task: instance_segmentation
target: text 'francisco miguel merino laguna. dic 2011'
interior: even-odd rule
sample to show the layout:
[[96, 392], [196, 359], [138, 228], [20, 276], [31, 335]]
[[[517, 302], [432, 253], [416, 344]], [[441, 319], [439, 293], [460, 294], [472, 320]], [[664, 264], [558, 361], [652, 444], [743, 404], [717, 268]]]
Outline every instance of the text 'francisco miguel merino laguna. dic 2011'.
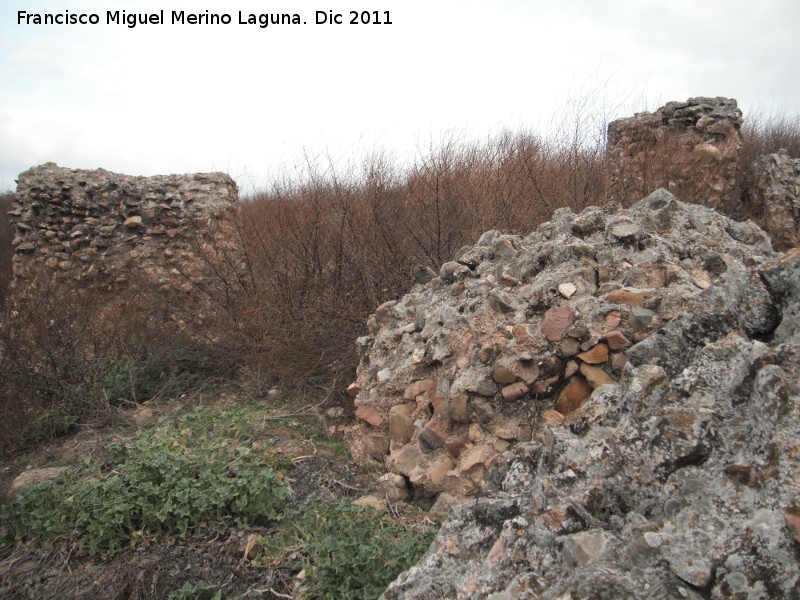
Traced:
[[[296, 13], [251, 13], [238, 11], [236, 20], [228, 13], [213, 13], [207, 10], [203, 12], [170, 11], [168, 21], [164, 10], [150, 13], [131, 13], [124, 10], [107, 11], [103, 20], [98, 13], [76, 13], [68, 11], [56, 13], [36, 13], [19, 10], [17, 15], [18, 25], [97, 25], [102, 22], [108, 25], [124, 25], [131, 29], [139, 25], [228, 25], [232, 24], [245, 25], [256, 25], [262, 29], [272, 25], [304, 25], [310, 22]], [[392, 25], [389, 11], [350, 11], [348, 16], [330, 11], [318, 11], [314, 11], [313, 24]]]

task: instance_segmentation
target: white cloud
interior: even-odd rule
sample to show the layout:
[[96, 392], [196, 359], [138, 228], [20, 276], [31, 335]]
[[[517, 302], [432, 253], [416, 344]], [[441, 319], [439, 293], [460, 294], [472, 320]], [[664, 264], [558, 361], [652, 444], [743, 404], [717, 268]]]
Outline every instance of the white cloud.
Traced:
[[[709, 94], [735, 96], [746, 106], [774, 104], [797, 112], [800, 87], [792, 65], [800, 47], [793, 27], [800, 21], [800, 5], [793, 0], [773, 0], [759, 3], [677, 0], [673, 3], [575, 0], [567, 3], [522, 0], [439, 2], [386, 0], [377, 8], [390, 11], [393, 25], [217, 26], [139, 25], [133, 29], [116, 25], [35, 27], [17, 25], [14, 12], [0, 16], [0, 180], [0, 187], [10, 187], [18, 171], [51, 159], [65, 166], [108, 169], [140, 174], [174, 171], [228, 170], [244, 184], [261, 183], [283, 163], [292, 163], [304, 150], [341, 156], [373, 150], [377, 144], [406, 154], [451, 130], [465, 130], [475, 138], [508, 126], [548, 127], [553, 113], [581, 93], [596, 96], [613, 117], [669, 100]], [[265, 11], [262, 1], [206, 2], [208, 10], [233, 14]], [[133, 4], [137, 11], [199, 10], [196, 1], [146, 1]], [[318, 5], [302, 1], [271, 4], [269, 11], [297, 11], [311, 21]], [[104, 13], [113, 3], [95, 0], [73, 0], [68, 10]], [[359, 7], [351, 0], [331, 0], [324, 6], [342, 14]], [[58, 2], [29, 2], [28, 11], [65, 10]]]

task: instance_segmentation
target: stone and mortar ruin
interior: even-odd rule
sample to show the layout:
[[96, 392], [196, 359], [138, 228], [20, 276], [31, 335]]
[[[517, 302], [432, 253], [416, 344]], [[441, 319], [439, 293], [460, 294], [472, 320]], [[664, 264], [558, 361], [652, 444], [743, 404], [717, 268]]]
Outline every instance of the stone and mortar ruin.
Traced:
[[703, 206], [682, 203], [662, 188], [628, 209], [609, 214], [593, 206], [578, 214], [562, 208], [528, 237], [489, 232], [442, 266], [438, 275], [397, 301], [385, 302], [368, 321], [370, 333], [357, 341], [363, 357], [352, 387], [358, 420], [347, 435], [356, 462], [385, 465], [381, 482], [390, 501], [410, 494], [437, 496], [435, 508], [451, 512], [427, 555], [387, 589], [383, 598], [426, 600], [445, 598], [794, 598], [800, 591], [800, 443], [800, 385], [795, 375], [800, 359], [800, 249], [775, 254], [766, 234], [751, 222], [739, 223]]
[[[346, 434], [355, 461], [383, 467], [382, 491], [389, 502], [415, 496], [436, 496], [434, 508], [450, 514], [425, 558], [390, 585], [383, 597], [389, 600], [568, 598], [791, 598], [800, 596], [800, 444], [800, 386], [795, 375], [800, 360], [800, 250], [774, 253], [769, 236], [752, 222], [740, 223], [716, 212], [737, 183], [741, 116], [733, 100], [692, 99], [611, 125], [612, 199], [632, 208], [611, 213], [593, 206], [576, 215], [564, 208], [528, 236], [513, 236], [490, 230], [402, 298], [382, 304], [368, 320], [369, 334], [357, 340], [362, 359], [352, 386], [357, 421]], [[754, 194], [779, 249], [797, 246], [798, 164], [779, 152], [753, 165]], [[691, 192], [694, 204], [683, 204], [664, 188], [647, 195], [656, 180], [637, 176], [662, 149], [661, 142], [682, 147], [686, 161], [676, 161], [662, 185]]]
[[769, 232], [775, 249], [783, 251], [800, 245], [800, 158], [792, 158], [784, 151], [764, 156], [757, 159], [751, 168], [752, 188], [751, 203], [763, 213], [762, 218], [765, 230]]
[[19, 175], [14, 207], [10, 214], [15, 230], [13, 268], [16, 287], [23, 289], [44, 270], [45, 276], [77, 289], [98, 289], [112, 297], [133, 285], [135, 293], [157, 295], [183, 310], [170, 316], [181, 325], [187, 314], [198, 325], [206, 318], [197, 291], [218, 263], [231, 264], [240, 253], [239, 240], [234, 234], [234, 223], [238, 208], [238, 191], [234, 180], [222, 173], [137, 177], [118, 174], [103, 170], [80, 170], [63, 168], [49, 162]]
[[774, 248], [782, 251], [800, 244], [800, 158], [791, 158], [784, 151], [760, 157], [742, 171], [741, 153], [744, 143], [742, 131], [743, 117], [735, 99], [718, 97], [695, 97], [683, 102], [670, 102], [653, 113], [645, 112], [611, 122], [608, 128], [607, 152], [609, 173], [608, 200], [627, 207], [658, 188], [664, 188], [677, 195], [681, 200], [714, 208], [730, 215], [747, 214], [771, 235]]
[[608, 197], [628, 206], [661, 186], [674, 193], [680, 193], [683, 199], [718, 209], [722, 208], [725, 200], [735, 188], [738, 174], [739, 156], [743, 144], [740, 129], [743, 121], [742, 114], [735, 99], [699, 97], [682, 102], [670, 102], [652, 113], [648, 112], [638, 113], [633, 117], [616, 120], [609, 124], [607, 151], [611, 167]]
[[591, 207], [576, 215], [562, 208], [528, 237], [486, 232], [473, 247], [464, 247], [428, 284], [415, 286], [404, 298], [381, 305], [367, 322], [370, 334], [357, 340], [362, 354], [357, 381], [350, 387], [359, 421], [350, 433], [353, 458], [362, 464], [385, 463], [390, 471], [404, 475], [417, 493], [436, 494], [444, 491], [461, 499], [483, 492], [492, 485], [491, 468], [498, 458], [516, 443], [530, 441], [540, 419], [559, 425], [583, 414], [579, 409], [597, 388], [618, 382], [631, 355], [627, 350], [682, 314], [723, 273], [773, 254], [768, 237], [753, 223], [738, 223], [710, 210], [677, 202], [670, 193], [660, 190], [632, 208], [610, 215]]
[[[437, 508], [451, 513], [427, 555], [386, 590], [386, 599], [627, 597], [634, 598], [798, 598], [800, 523], [800, 393], [795, 373], [800, 360], [800, 253], [775, 254], [766, 234], [751, 222], [739, 223], [714, 211], [736, 185], [741, 117], [734, 100], [697, 98], [610, 125], [608, 150], [613, 167], [610, 198], [633, 207], [613, 213], [592, 206], [578, 215], [563, 209], [527, 237], [489, 231], [404, 297], [378, 307], [358, 345], [363, 359], [351, 388], [358, 418], [346, 434], [355, 461], [381, 467], [385, 497], [394, 502], [412, 494], [437, 497]], [[40, 269], [75, 287], [94, 286], [114, 294], [133, 284], [182, 300], [191, 298], [215, 255], [225, 260], [240, 251], [233, 231], [237, 202], [235, 184], [223, 174], [136, 178], [99, 171], [75, 171], [48, 164], [21, 174], [14, 212], [16, 286], [23, 287]], [[777, 153], [754, 166], [755, 192], [776, 248], [797, 246], [799, 162]], [[645, 174], [660, 140], [683, 144], [686, 163], [678, 161], [670, 173], [693, 181], [693, 200], [707, 206], [685, 204], [661, 187], [684, 190], [678, 179], [655, 181]]]

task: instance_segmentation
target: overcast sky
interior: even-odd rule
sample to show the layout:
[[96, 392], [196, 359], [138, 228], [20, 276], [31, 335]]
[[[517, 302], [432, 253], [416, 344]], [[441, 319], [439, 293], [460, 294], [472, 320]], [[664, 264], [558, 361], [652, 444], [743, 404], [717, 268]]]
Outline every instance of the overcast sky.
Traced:
[[[544, 130], [568, 107], [590, 99], [596, 112], [613, 118], [699, 95], [735, 97], [744, 111], [767, 110], [800, 113], [800, 78], [798, 74], [800, 7], [798, 0], [561, 0], [453, 0], [370, 0], [218, 1], [3, 0], [0, 29], [0, 191], [13, 189], [18, 172], [50, 160], [71, 168], [102, 168], [134, 175], [205, 171], [227, 171], [247, 193], [301, 161], [303, 154], [342, 160], [382, 148], [405, 158], [450, 134], [477, 140], [505, 128]], [[18, 25], [19, 12], [99, 15], [98, 25]], [[124, 10], [128, 13], [164, 12], [166, 23], [130, 27], [106, 23], [107, 11]], [[171, 10], [230, 14], [230, 25], [179, 25], [170, 23]], [[239, 25], [239, 13], [298, 13], [305, 25]], [[367, 9], [389, 15], [392, 25], [349, 25], [350, 12]], [[342, 13], [344, 25], [315, 24], [316, 10]]]

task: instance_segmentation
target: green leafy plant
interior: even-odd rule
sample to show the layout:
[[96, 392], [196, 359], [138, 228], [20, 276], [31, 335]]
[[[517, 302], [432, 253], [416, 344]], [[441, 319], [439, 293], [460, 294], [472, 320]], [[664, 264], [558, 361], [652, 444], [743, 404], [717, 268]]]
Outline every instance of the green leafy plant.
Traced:
[[187, 582], [179, 589], [169, 594], [167, 600], [222, 600], [222, 590], [216, 585], [201, 581], [196, 583]]
[[119, 400], [141, 402], [158, 397], [172, 398], [196, 388], [212, 378], [229, 375], [228, 365], [207, 353], [208, 348], [198, 341], [179, 334], [174, 334], [168, 343], [156, 343], [151, 339], [141, 336], [126, 340], [124, 350], [120, 356], [106, 362], [101, 381], [104, 394], [112, 403]]
[[434, 529], [416, 530], [406, 527], [386, 514], [353, 505], [350, 501], [322, 502], [312, 498], [302, 506], [286, 512], [278, 530], [273, 534], [262, 539], [264, 554], [261, 559], [262, 564], [274, 564], [295, 553], [301, 555], [310, 597], [330, 599], [376, 599], [397, 575], [414, 564], [429, 546], [435, 533]]
[[148, 430], [128, 446], [116, 445], [111, 448], [112, 460], [104, 467], [89, 460], [82, 471], [71, 471], [59, 480], [45, 482], [21, 491], [3, 510], [8, 537], [17, 540], [36, 538], [48, 546], [60, 540], [76, 537], [90, 554], [112, 555], [128, 544], [136, 544], [141, 538], [158, 533], [173, 533], [183, 536], [205, 527], [225, 530], [232, 521], [240, 526], [268, 523], [279, 517], [282, 507], [290, 497], [290, 489], [284, 480], [283, 469], [286, 465], [265, 443], [258, 440], [258, 432], [243, 409], [216, 412], [198, 410], [184, 416], [175, 423]]
[[60, 410], [49, 410], [41, 413], [33, 420], [24, 432], [24, 436], [26, 444], [35, 444], [46, 441], [69, 434], [73, 431], [79, 418], [74, 415], [66, 414]]

